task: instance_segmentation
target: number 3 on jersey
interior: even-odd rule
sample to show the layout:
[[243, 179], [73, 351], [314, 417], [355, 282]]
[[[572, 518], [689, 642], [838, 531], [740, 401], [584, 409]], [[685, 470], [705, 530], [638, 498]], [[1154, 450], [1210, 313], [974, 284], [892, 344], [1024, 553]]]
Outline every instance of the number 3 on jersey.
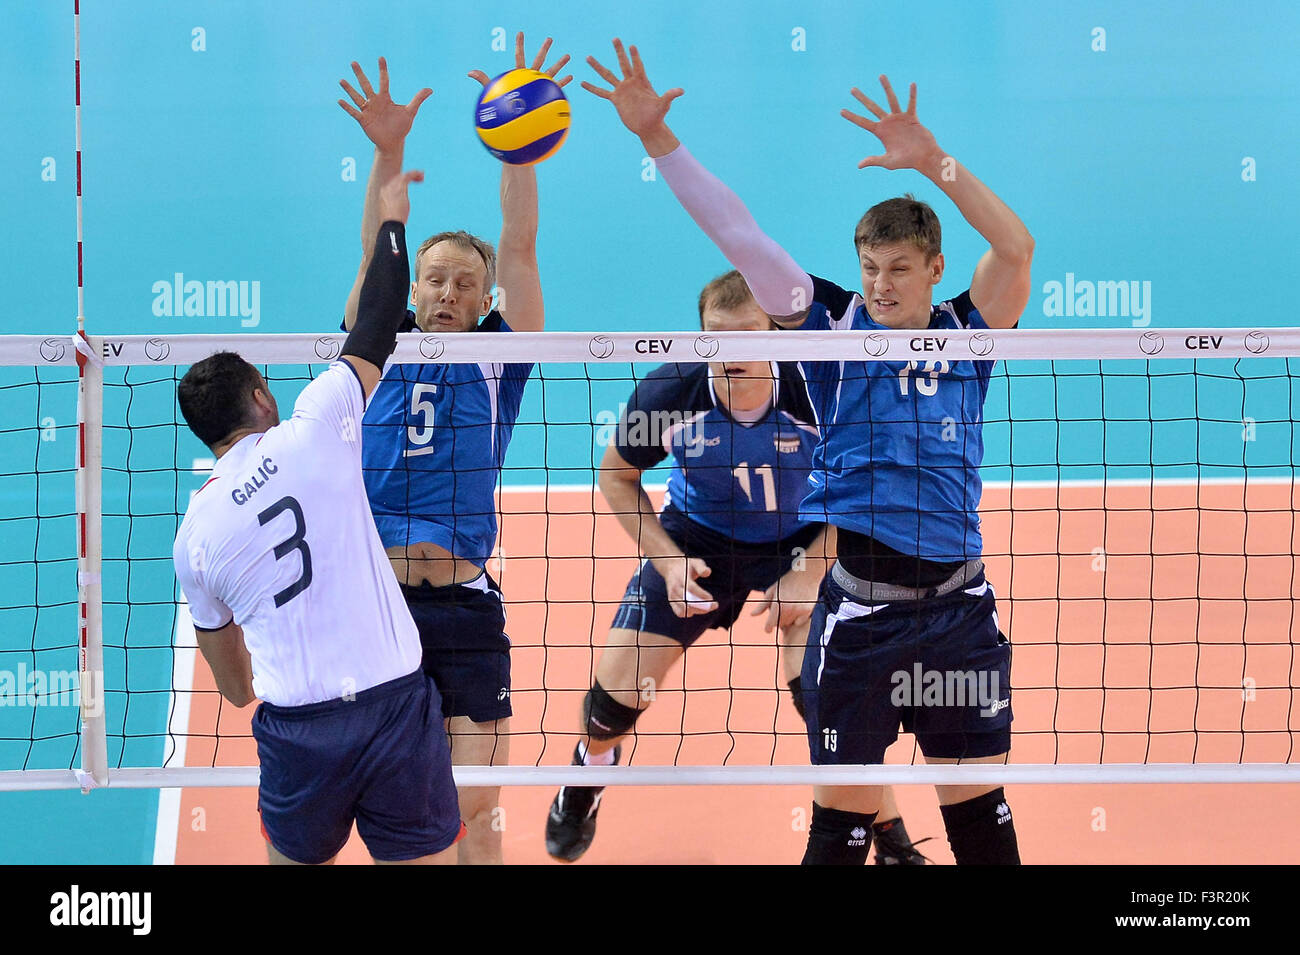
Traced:
[[295, 582], [274, 595], [275, 607], [279, 608], [308, 587], [312, 580], [312, 567], [310, 550], [305, 539], [306, 528], [303, 513], [297, 500], [288, 495], [258, 514], [259, 525], [265, 526], [283, 512], [288, 511], [293, 515], [295, 523], [294, 531], [289, 537], [274, 548], [274, 558], [278, 561], [294, 551], [300, 552], [302, 567], [301, 575]]
[[410, 396], [412, 401], [411, 416], [421, 415], [424, 423], [417, 425], [408, 425], [408, 439], [411, 445], [402, 453], [406, 457], [417, 456], [432, 453], [435, 449], [430, 445], [434, 432], [435, 406], [431, 396], [437, 393], [437, 385], [425, 383], [415, 383]]

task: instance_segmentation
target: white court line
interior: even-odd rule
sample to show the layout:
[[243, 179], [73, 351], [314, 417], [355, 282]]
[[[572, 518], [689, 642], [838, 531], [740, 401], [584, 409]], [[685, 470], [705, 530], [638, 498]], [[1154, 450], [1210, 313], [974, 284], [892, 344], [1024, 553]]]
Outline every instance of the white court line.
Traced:
[[[197, 645], [187, 604], [182, 600], [177, 605], [171, 700], [173, 707], [169, 720], [163, 758], [163, 765], [185, 766]], [[174, 865], [176, 856], [182, 793], [181, 788], [161, 788], [159, 797], [153, 865]]]
[[[1040, 488], [1134, 487], [1153, 486], [1168, 487], [1231, 486], [1245, 483], [1263, 485], [1283, 485], [1295, 483], [1298, 478], [1286, 477], [1260, 477], [1234, 478], [1206, 477], [1202, 478], [1158, 478], [1154, 479], [1132, 478], [1099, 480], [1095, 479], [1032, 480], [1022, 479], [1011, 481], [983, 481], [984, 489]], [[555, 484], [548, 485], [529, 484], [523, 485], [504, 485], [498, 488], [499, 493], [591, 493], [599, 488], [593, 483]], [[666, 491], [666, 484], [644, 484], [645, 491], [651, 492]]]

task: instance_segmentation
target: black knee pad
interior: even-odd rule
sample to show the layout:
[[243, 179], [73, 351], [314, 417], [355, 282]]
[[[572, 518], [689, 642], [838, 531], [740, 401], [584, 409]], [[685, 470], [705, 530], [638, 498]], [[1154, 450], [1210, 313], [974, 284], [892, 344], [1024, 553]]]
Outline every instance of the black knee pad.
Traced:
[[610, 696], [598, 682], [594, 682], [584, 699], [583, 708], [583, 722], [589, 736], [595, 740], [607, 740], [618, 739], [632, 730], [641, 712], [637, 709], [623, 705]]
[[802, 861], [803, 865], [864, 865], [872, 839], [872, 827], [878, 814], [874, 813], [867, 814], [828, 808], [814, 802], [805, 855]]
[[1018, 843], [1010, 810], [1002, 787], [993, 791], [960, 803], [940, 806], [941, 813], [957, 865], [980, 864], [1020, 865]]

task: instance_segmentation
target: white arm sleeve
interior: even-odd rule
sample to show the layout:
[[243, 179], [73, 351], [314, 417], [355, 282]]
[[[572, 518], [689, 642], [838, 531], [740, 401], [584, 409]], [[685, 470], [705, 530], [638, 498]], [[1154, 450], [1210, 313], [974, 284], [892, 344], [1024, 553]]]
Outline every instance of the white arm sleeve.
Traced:
[[759, 306], [771, 315], [779, 317], [798, 313], [809, 307], [812, 301], [812, 283], [809, 276], [782, 247], [765, 234], [736, 194], [709, 172], [689, 153], [684, 145], [680, 146], [654, 162], [682, 206], [746, 280]]

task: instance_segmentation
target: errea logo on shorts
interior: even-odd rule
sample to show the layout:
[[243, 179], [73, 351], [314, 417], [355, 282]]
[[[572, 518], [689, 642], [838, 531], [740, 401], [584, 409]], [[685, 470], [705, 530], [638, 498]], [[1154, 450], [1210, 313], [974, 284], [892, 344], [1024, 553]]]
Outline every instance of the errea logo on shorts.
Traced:
[[867, 830], [861, 826], [857, 826], [852, 829], [850, 833], [851, 838], [847, 842], [847, 846], [862, 846], [866, 844]]
[[1011, 821], [1011, 815], [1009, 807], [1006, 802], [1002, 802], [997, 805], [996, 810], [999, 825], [1006, 823]]

